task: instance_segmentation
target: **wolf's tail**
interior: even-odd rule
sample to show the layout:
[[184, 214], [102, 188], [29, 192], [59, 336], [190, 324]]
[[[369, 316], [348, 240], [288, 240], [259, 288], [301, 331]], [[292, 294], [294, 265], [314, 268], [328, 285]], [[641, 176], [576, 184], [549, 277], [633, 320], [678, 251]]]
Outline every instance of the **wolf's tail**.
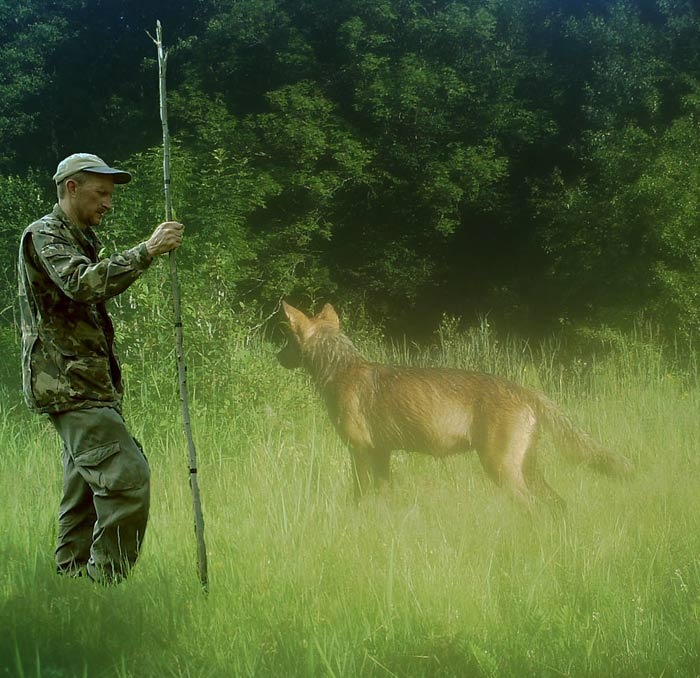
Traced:
[[634, 471], [634, 465], [628, 458], [621, 454], [607, 449], [590, 435], [581, 429], [563, 412], [561, 408], [543, 394], [534, 391], [537, 411], [545, 427], [549, 430], [564, 453], [574, 462], [585, 464], [598, 471], [612, 476], [623, 477], [630, 477]]

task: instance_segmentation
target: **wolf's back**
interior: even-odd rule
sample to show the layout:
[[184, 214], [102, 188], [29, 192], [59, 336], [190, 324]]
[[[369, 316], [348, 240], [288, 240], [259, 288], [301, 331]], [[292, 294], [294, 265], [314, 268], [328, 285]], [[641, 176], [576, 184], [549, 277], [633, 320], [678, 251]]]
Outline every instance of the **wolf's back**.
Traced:
[[634, 471], [634, 467], [631, 461], [621, 454], [607, 449], [590, 435], [575, 424], [562, 409], [546, 396], [540, 392], [532, 391], [535, 406], [540, 419], [553, 436], [564, 454], [575, 462], [585, 464], [598, 471], [612, 476], [623, 477], [629, 477]]

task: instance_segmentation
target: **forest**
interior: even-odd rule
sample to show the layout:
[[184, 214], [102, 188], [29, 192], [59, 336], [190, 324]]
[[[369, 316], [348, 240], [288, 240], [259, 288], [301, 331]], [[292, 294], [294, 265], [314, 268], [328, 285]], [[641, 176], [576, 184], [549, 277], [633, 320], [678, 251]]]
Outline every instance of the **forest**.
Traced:
[[201, 322], [216, 312], [245, 328], [261, 327], [285, 298], [310, 311], [326, 300], [388, 331], [421, 340], [445, 318], [488, 319], [507, 331], [536, 337], [556, 329], [628, 329], [641, 319], [652, 321], [666, 336], [690, 338], [700, 327], [700, 237], [697, 226], [700, 197], [700, 22], [696, 5], [688, 0], [103, 0], [0, 0], [0, 322], [7, 333], [16, 321], [16, 247], [23, 227], [49, 211], [56, 197], [51, 177], [59, 160], [75, 151], [92, 152], [134, 173], [135, 181], [120, 191], [101, 236], [117, 251], [145, 239], [163, 216], [162, 155], [155, 28], [160, 19], [168, 52], [168, 104], [173, 147], [173, 197], [177, 218], [186, 224], [188, 237], [180, 255], [189, 297]]

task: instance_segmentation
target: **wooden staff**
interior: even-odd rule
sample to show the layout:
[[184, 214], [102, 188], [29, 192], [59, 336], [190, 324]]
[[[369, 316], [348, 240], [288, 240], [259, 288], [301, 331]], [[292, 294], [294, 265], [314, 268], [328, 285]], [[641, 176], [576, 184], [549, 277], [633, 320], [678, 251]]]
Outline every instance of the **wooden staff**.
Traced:
[[[199, 578], [204, 591], [208, 591], [207, 556], [204, 535], [204, 522], [197, 477], [197, 463], [189, 413], [185, 363], [179, 286], [176, 263], [175, 249], [169, 252], [169, 258], [174, 314], [174, 323], [179, 386], [184, 428], [188, 445], [189, 459], [189, 477], [193, 500], [194, 526], [197, 543], [198, 567]], [[158, 50], [160, 105], [160, 115], [162, 124], [165, 210], [166, 221], [171, 221], [173, 217], [172, 210], [170, 174], [170, 145], [167, 115], [166, 82], [167, 51], [163, 48], [161, 23], [157, 20], [156, 37], [154, 41]]]

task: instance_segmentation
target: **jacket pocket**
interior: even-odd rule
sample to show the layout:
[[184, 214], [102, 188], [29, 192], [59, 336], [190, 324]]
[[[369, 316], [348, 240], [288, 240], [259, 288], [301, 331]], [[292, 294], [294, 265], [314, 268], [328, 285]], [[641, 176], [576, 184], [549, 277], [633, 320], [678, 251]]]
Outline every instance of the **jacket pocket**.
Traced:
[[40, 407], [61, 398], [65, 387], [65, 378], [62, 377], [54, 356], [38, 335], [29, 335], [23, 338], [23, 353], [22, 357], [23, 379], [23, 389], [25, 398], [30, 405]]
[[108, 358], [89, 356], [81, 356], [61, 354], [61, 361], [70, 396], [91, 400], [116, 400], [116, 390], [112, 381], [112, 377]]
[[35, 370], [33, 369], [34, 357], [33, 355], [37, 346], [39, 339], [37, 333], [26, 333], [22, 336], [22, 370], [23, 390], [25, 398], [29, 402], [33, 402], [36, 400], [34, 384], [35, 380]]
[[119, 442], [113, 442], [90, 449], [74, 453], [74, 463], [80, 468], [81, 474], [91, 486], [94, 492], [105, 491], [122, 491], [138, 488], [144, 485], [150, 479], [150, 471], [145, 457], [135, 445], [131, 448], [123, 449]]

